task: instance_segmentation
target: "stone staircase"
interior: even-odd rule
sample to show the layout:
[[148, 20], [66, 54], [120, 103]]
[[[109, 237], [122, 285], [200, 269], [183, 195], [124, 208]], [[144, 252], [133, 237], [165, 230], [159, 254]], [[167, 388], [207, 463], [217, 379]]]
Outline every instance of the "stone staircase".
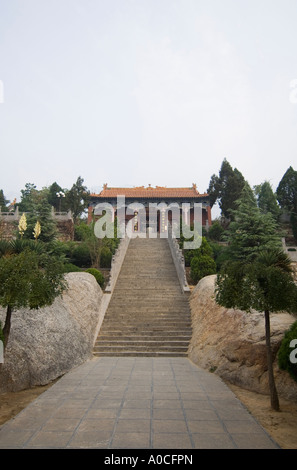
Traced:
[[188, 299], [181, 289], [167, 239], [137, 238], [131, 240], [113, 293], [98, 336], [94, 348], [94, 356], [187, 356], [188, 347], [191, 336], [191, 317]]

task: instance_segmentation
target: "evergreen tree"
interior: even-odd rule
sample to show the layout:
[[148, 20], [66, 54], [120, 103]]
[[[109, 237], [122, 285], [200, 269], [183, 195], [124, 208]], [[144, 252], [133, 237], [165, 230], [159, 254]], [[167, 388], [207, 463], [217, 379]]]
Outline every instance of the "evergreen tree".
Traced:
[[292, 277], [290, 261], [286, 253], [279, 249], [267, 248], [260, 252], [255, 248], [255, 255], [252, 262], [243, 259], [230, 261], [225, 263], [217, 278], [216, 301], [221, 305], [227, 308], [236, 308], [249, 312], [253, 309], [264, 313], [267, 363], [268, 370], [270, 397], [271, 407], [278, 412], [279, 409], [279, 401], [273, 373], [273, 361], [274, 359], [271, 348], [270, 334], [270, 313], [286, 311], [293, 313], [297, 313], [297, 287]]
[[48, 191], [48, 203], [58, 212], [67, 210], [66, 209], [67, 204], [66, 206], [65, 196], [67, 191], [60, 186], [55, 182], [53, 184], [49, 186]]
[[32, 210], [34, 203], [34, 199], [36, 195], [38, 192], [36, 187], [35, 184], [30, 183], [26, 183], [25, 185], [25, 189], [21, 190], [21, 201], [18, 205], [20, 213], [21, 212], [29, 212]]
[[271, 401], [271, 406], [276, 410], [280, 409], [273, 374], [273, 359], [270, 342], [270, 313], [286, 310], [292, 312], [297, 310], [297, 288], [292, 278], [290, 261], [287, 255], [282, 251], [280, 241], [277, 236], [275, 221], [270, 213], [265, 214], [261, 213], [252, 190], [246, 182], [241, 197], [237, 203], [237, 209], [233, 211], [234, 221], [230, 224], [228, 236], [230, 257], [223, 265], [217, 277], [216, 299], [219, 304], [229, 308], [237, 308], [249, 312], [253, 309], [264, 313], [267, 360]]
[[265, 214], [261, 213], [252, 190], [246, 182], [240, 198], [237, 202], [237, 209], [232, 211], [233, 219], [228, 229], [226, 238], [229, 244], [229, 251], [233, 259], [247, 261], [252, 261], [257, 254], [265, 248], [276, 248], [280, 247], [280, 240], [276, 232], [276, 223], [272, 216], [269, 212]]
[[225, 159], [224, 159], [218, 176], [212, 175], [209, 186], [207, 191], [210, 197], [210, 202], [212, 206], [217, 201], [221, 210], [222, 215], [227, 219], [232, 219], [232, 212], [235, 208], [236, 200], [240, 197], [245, 181], [243, 176], [237, 168], [233, 170], [229, 162]]
[[5, 212], [7, 208], [7, 204], [9, 204], [9, 200], [8, 200], [5, 198], [3, 190], [1, 188], [0, 193], [0, 212]]
[[283, 176], [276, 190], [277, 198], [281, 207], [291, 213], [293, 212], [297, 214], [297, 172], [290, 166]]
[[267, 180], [263, 183], [254, 187], [257, 198], [258, 206], [262, 213], [266, 213], [270, 212], [275, 219], [277, 219], [280, 213], [280, 209], [278, 205], [276, 196], [273, 192], [271, 185]]
[[85, 210], [88, 206], [89, 196], [89, 192], [86, 186], [83, 185], [84, 180], [80, 177], [78, 177], [77, 181], [72, 187], [66, 194], [66, 204], [67, 208], [71, 210], [75, 223], [77, 223], [79, 217], [83, 214]]
[[290, 166], [284, 175], [280, 182], [276, 191], [278, 200], [282, 209], [286, 210], [290, 215], [290, 221], [294, 237], [297, 242], [297, 172]]

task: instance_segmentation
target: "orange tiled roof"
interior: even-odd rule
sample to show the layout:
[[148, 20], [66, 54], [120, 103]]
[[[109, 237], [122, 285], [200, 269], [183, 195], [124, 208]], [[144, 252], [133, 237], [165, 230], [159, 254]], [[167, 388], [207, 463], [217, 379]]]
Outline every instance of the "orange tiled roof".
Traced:
[[184, 188], [170, 188], [158, 186], [154, 187], [156, 188], [150, 186], [146, 187], [142, 186], [140, 187], [126, 188], [110, 188], [105, 184], [102, 191], [98, 194], [91, 194], [91, 198], [93, 196], [103, 198], [115, 198], [121, 195], [130, 198], [165, 198], [194, 198], [206, 196], [208, 195], [205, 193], [201, 194], [198, 192], [195, 184], [192, 185], [192, 187]]

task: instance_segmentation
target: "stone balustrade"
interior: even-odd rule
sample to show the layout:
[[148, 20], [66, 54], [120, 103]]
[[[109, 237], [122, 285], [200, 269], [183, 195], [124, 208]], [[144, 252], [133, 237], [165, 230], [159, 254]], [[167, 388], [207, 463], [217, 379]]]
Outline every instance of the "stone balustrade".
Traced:
[[106, 294], [107, 293], [112, 293], [122, 266], [127, 250], [129, 245], [130, 239], [127, 235], [125, 238], [122, 238], [118, 247], [115, 254], [113, 255], [112, 259], [110, 275], [108, 284], [105, 289]]
[[180, 283], [182, 291], [186, 293], [190, 293], [190, 289], [187, 282], [185, 266], [185, 262], [182, 250], [180, 248], [177, 239], [173, 236], [171, 224], [168, 224], [168, 238], [167, 238], [177, 273]]

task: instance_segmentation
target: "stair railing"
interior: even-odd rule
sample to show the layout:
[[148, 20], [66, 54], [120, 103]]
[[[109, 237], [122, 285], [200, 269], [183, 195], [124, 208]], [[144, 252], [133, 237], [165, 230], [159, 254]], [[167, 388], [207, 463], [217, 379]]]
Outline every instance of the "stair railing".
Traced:
[[167, 237], [172, 256], [176, 269], [179, 280], [181, 286], [182, 292], [186, 293], [191, 292], [187, 282], [185, 266], [185, 262], [182, 250], [180, 248], [177, 240], [173, 234], [172, 225], [168, 222], [168, 237]]

